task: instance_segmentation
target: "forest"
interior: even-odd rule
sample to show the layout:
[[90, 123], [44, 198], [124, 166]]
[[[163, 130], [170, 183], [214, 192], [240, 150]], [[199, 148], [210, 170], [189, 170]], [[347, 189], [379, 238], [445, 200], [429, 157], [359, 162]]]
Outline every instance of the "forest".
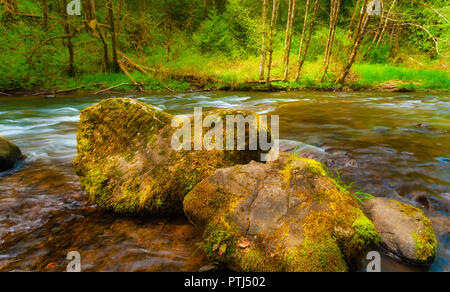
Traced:
[[[450, 87], [448, 60], [450, 53], [450, 0], [374, 0], [179, 0], [0, 0], [0, 91], [3, 96], [19, 91], [33, 91], [37, 93], [85, 91], [103, 92], [109, 90], [166, 91], [210, 90], [247, 90], [288, 89], [343, 90], [448, 91]], [[76, 8], [80, 8], [80, 16], [70, 11]]]

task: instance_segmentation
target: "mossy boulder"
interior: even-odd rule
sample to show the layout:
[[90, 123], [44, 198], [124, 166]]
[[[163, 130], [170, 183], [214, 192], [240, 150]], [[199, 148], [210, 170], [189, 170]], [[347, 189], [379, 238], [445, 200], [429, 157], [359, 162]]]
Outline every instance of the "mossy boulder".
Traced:
[[425, 215], [423, 211], [414, 207], [413, 206], [384, 198], [376, 198], [368, 200], [365, 204], [363, 208], [368, 217], [372, 220], [381, 237], [382, 245], [389, 251], [403, 260], [413, 264], [429, 264], [433, 262], [436, 256], [437, 246], [437, 242], [434, 230], [431, 222]]
[[[171, 139], [176, 129], [171, 126], [172, 116], [133, 99], [122, 98], [118, 99], [107, 99], [82, 111], [77, 135], [78, 147], [78, 154], [74, 162], [75, 169], [80, 178], [81, 187], [88, 193], [91, 200], [103, 209], [126, 215], [159, 215], [182, 214], [182, 203], [185, 196], [198, 183], [213, 173], [214, 169], [232, 166], [241, 163], [247, 163], [259, 157], [259, 151], [184, 151], [176, 151], [172, 148]], [[225, 114], [254, 114], [246, 111], [233, 111]], [[204, 128], [204, 133], [209, 129]]]
[[203, 247], [210, 260], [226, 264], [231, 268], [238, 271], [263, 272], [285, 271], [292, 272], [304, 271], [309, 272], [327, 271], [342, 272], [356, 269], [367, 249], [379, 241], [379, 236], [372, 222], [364, 215], [355, 198], [342, 191], [338, 184], [328, 176], [323, 165], [316, 161], [282, 154], [278, 160], [267, 164], [253, 162], [249, 164], [218, 170], [195, 187], [184, 199], [184, 211], [191, 222], [203, 232]]
[[17, 162], [18, 162], [24, 158], [20, 149], [14, 144], [6, 139], [2, 137], [0, 137], [0, 172], [9, 170], [13, 168]]

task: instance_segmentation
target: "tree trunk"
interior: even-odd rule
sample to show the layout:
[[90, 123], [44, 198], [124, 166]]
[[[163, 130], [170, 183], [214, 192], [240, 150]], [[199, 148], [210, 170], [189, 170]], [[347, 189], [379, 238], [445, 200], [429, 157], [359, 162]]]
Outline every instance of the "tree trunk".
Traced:
[[384, 0], [380, 0], [381, 6], [381, 13], [380, 22], [377, 30], [376, 31], [376, 32], [371, 45], [377, 41], [379, 36], [380, 36], [383, 26], [384, 20]]
[[43, 27], [46, 32], [48, 31], [48, 5], [47, 0], [42, 0], [43, 14]]
[[355, 41], [359, 34], [363, 23], [363, 21], [365, 17], [368, 4], [368, 0], [364, 0], [363, 5], [362, 4], [360, 15], [357, 26], [352, 35], [352, 40]]
[[[319, 0], [316, 0], [314, 6], [314, 10], [312, 18], [309, 25], [309, 31], [307, 31], [308, 20], [309, 14], [310, 4], [309, 0], [307, 2], [305, 14], [304, 25], [302, 32], [302, 35], [299, 50], [298, 61], [298, 65], [295, 80], [298, 81], [300, 77], [301, 71], [304, 63], [306, 59], [309, 46], [311, 40], [319, 6]], [[308, 33], [306, 36], [306, 32]]]
[[376, 48], [379, 46], [383, 38], [387, 28], [388, 23], [396, 3], [396, 0], [393, 0], [393, 1], [389, 10], [382, 30], [377, 41]]
[[325, 50], [324, 63], [324, 70], [323, 74], [321, 78], [321, 82], [323, 82], [328, 72], [332, 51], [334, 43], [335, 35], [338, 19], [341, 1], [342, 0], [331, 0], [330, 23], [328, 38]]
[[107, 0], [107, 16], [111, 32], [112, 57], [112, 70], [117, 73], [121, 71], [118, 61], [117, 50], [117, 44], [116, 37], [117, 39], [114, 13], [113, 0]]
[[83, 0], [82, 5], [83, 3], [83, 10], [86, 23], [86, 28], [93, 36], [97, 38], [95, 34], [96, 31], [102, 44], [103, 51], [102, 68], [102, 72], [106, 72], [110, 70], [109, 53], [108, 44], [100, 26], [97, 24], [97, 20], [95, 0]]
[[269, 32], [269, 40], [268, 51], [269, 53], [267, 71], [267, 84], [270, 88], [271, 84], [271, 72], [273, 57], [273, 37], [276, 24], [277, 17], [280, 4], [280, 0], [273, 0], [273, 6], [272, 17]]
[[289, 6], [290, 4], [288, 15], [286, 34], [285, 41], [284, 63], [285, 69], [284, 77], [284, 81], [287, 81], [289, 73], [289, 68], [290, 54], [292, 41], [293, 31], [293, 25], [295, 18], [296, 0], [290, 0]]
[[357, 2], [354, 10], [353, 11], [352, 17], [351, 20], [349, 27], [349, 30], [350, 34], [348, 35], [352, 35], [353, 28], [355, 20], [356, 20], [357, 12], [359, 11], [359, 7], [360, 3], [361, 0], [357, 0]]
[[268, 0], [263, 0], [262, 15], [262, 40], [261, 57], [260, 66], [259, 81], [264, 80], [265, 67], [267, 52], [266, 41], [267, 35], [267, 31], [268, 11]]
[[207, 19], [208, 15], [208, 0], [203, 0], [204, 8], [203, 14], [203, 18], [204, 20]]
[[357, 36], [351, 52], [346, 65], [344, 67], [336, 82], [342, 84], [346, 81], [345, 80], [350, 72], [350, 70], [355, 62], [356, 58], [358, 54], [359, 47], [360, 47], [364, 37], [369, 21], [370, 16], [366, 13], [362, 22], [363, 22], [361, 26], [361, 30]]
[[61, 8], [64, 20], [64, 28], [65, 34], [69, 36], [70, 37], [67, 37], [66, 45], [68, 49], [69, 53], [69, 59], [68, 76], [71, 77], [75, 76], [74, 57], [74, 49], [72, 41], [71, 30], [69, 20], [66, 9], [67, 5], [67, 0], [63, 0], [62, 4], [63, 4]]

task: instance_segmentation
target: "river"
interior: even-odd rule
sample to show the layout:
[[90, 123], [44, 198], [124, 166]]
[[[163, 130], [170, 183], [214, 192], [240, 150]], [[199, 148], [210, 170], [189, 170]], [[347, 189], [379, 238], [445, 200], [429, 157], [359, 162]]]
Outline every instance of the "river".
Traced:
[[388, 197], [414, 204], [423, 209], [432, 220], [439, 241], [438, 256], [434, 264], [428, 267], [413, 267], [395, 262], [388, 255], [382, 258], [382, 271], [450, 271], [450, 94], [400, 93], [320, 93], [316, 92], [282, 93], [214, 92], [212, 93], [112, 95], [97, 96], [77, 95], [50, 97], [0, 97], [0, 136], [4, 136], [18, 145], [28, 158], [12, 171], [0, 174], [0, 271], [65, 271], [68, 263], [66, 256], [71, 250], [80, 252], [83, 271], [196, 271], [208, 262], [197, 248], [202, 238], [184, 218], [125, 218], [102, 212], [87, 201], [72, 167], [72, 161], [76, 154], [76, 129], [81, 110], [98, 102], [101, 98], [124, 97], [136, 98], [172, 114], [192, 115], [196, 106], [206, 109], [225, 108], [241, 108], [250, 109], [262, 114], [280, 115], [280, 134], [284, 150], [296, 148], [301, 155], [323, 161], [331, 168], [339, 171], [346, 183], [354, 182], [355, 187], [378, 196]]

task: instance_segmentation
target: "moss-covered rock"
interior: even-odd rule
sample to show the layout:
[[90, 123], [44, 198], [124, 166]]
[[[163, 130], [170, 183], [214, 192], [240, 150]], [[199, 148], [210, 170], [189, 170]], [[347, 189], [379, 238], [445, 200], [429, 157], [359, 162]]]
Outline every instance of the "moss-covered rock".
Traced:
[[[78, 155], [74, 162], [75, 169], [80, 178], [81, 185], [89, 195], [91, 200], [104, 209], [127, 215], [140, 215], [181, 214], [183, 198], [198, 183], [213, 173], [214, 169], [232, 166], [239, 163], [246, 163], [259, 158], [260, 153], [256, 151], [176, 151], [172, 148], [171, 140], [176, 129], [171, 127], [172, 116], [135, 100], [125, 98], [123, 99], [107, 99], [82, 111], [77, 135], [78, 145]], [[247, 111], [234, 111], [221, 114], [254, 114]]]
[[429, 264], [433, 262], [436, 256], [437, 242], [434, 230], [431, 222], [425, 215], [422, 210], [418, 209], [413, 206], [384, 198], [375, 198], [367, 201], [364, 205], [364, 210], [368, 217], [372, 219], [375, 226], [381, 236], [382, 244], [385, 248], [401, 259], [414, 264]]
[[21, 150], [17, 146], [6, 139], [2, 137], [0, 137], [0, 172], [9, 170], [13, 168], [16, 163], [23, 159], [23, 156]]
[[327, 174], [320, 162], [283, 154], [277, 161], [266, 164], [252, 162], [247, 165], [217, 170], [214, 174], [197, 185], [184, 199], [184, 210], [190, 221], [198, 228], [203, 231], [204, 249], [210, 260], [225, 263], [234, 270], [257, 272], [288, 271], [325, 271], [342, 272], [355, 269], [366, 249], [378, 242], [379, 236], [370, 220], [364, 215], [355, 198], [339, 190], [339, 186]]

